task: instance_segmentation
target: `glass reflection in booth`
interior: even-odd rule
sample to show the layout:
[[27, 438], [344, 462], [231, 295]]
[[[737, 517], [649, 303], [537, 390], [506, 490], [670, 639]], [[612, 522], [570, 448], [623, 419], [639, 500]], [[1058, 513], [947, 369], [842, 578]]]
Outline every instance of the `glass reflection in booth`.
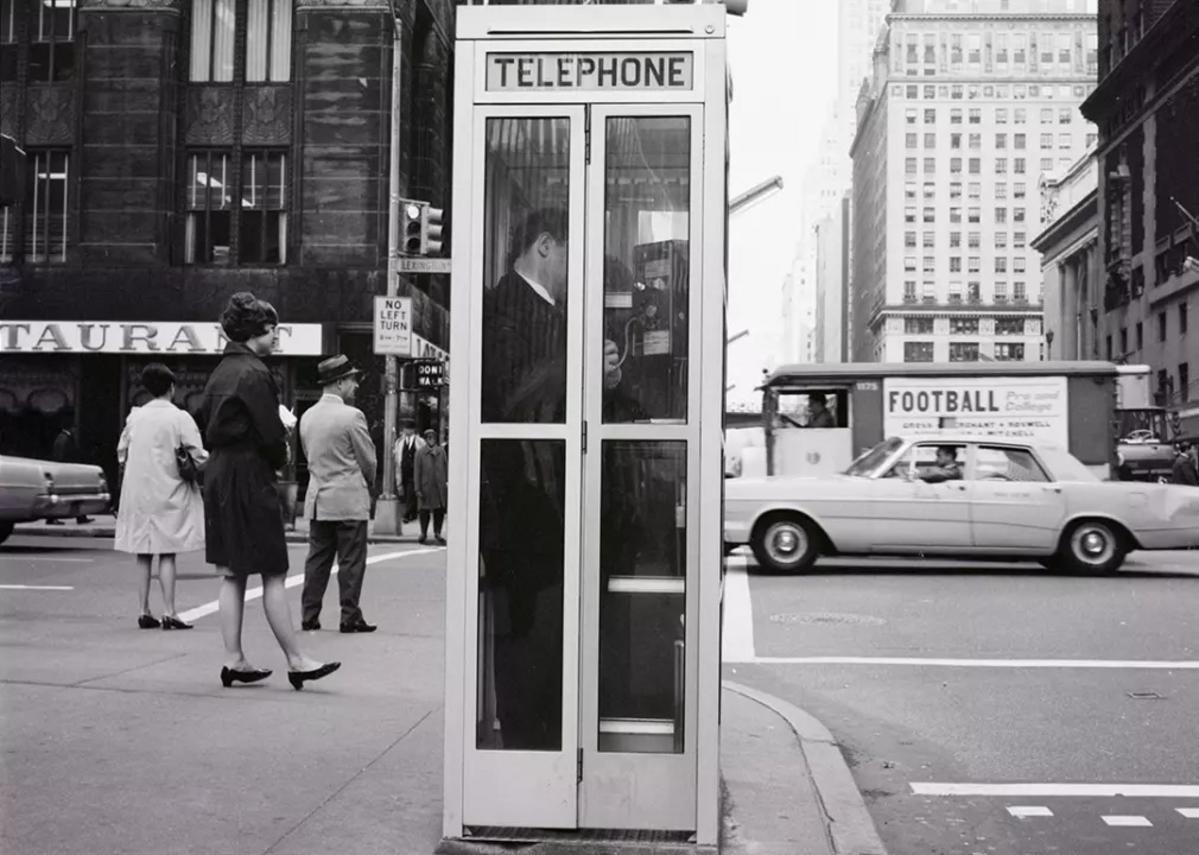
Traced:
[[691, 119], [685, 116], [661, 117], [616, 117], [606, 120], [604, 261], [603, 265], [605, 394], [603, 418], [605, 423], [656, 422], [684, 422], [687, 418], [689, 346], [689, 265], [691, 218]]
[[612, 752], [673, 753], [683, 752], [685, 652], [687, 443], [682, 441], [603, 441], [602, 446], [602, 474], [600, 519], [599, 750]]
[[565, 118], [513, 118], [489, 118], [486, 128], [483, 264], [482, 353], [482, 417], [484, 422], [561, 424], [565, 422], [569, 181], [569, 120]]

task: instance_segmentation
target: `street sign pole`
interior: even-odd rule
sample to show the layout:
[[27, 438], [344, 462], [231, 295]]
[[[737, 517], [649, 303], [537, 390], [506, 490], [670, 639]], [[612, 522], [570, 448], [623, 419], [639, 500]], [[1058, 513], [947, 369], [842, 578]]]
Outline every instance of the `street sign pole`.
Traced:
[[[402, 102], [401, 83], [401, 22], [399, 16], [393, 16], [393, 36], [391, 94], [391, 133], [389, 157], [389, 237], [386, 291], [388, 297], [396, 297], [398, 293], [400, 174], [400, 122]], [[395, 354], [385, 355], [383, 459], [382, 491], [376, 506], [373, 529], [376, 534], [395, 535], [402, 534], [399, 500], [396, 494], [394, 450], [397, 424], [398, 396], [398, 368]]]

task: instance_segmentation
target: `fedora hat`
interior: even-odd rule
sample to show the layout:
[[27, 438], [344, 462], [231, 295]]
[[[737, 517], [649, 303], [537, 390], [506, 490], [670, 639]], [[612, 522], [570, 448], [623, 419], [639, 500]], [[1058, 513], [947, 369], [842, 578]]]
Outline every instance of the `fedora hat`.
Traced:
[[344, 354], [340, 354], [321, 361], [318, 365], [318, 383], [323, 386], [329, 385], [348, 376], [364, 374], [361, 370], [355, 368]]

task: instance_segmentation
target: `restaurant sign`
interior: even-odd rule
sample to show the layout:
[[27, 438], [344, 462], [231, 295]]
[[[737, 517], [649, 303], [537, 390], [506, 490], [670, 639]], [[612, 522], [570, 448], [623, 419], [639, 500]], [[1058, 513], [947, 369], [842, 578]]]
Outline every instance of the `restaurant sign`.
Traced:
[[[223, 352], [228, 341], [219, 324], [214, 322], [57, 321], [0, 320], [0, 353], [80, 353], [190, 355], [217, 355]], [[279, 324], [276, 354], [287, 356], [317, 356], [323, 354], [321, 324]]]
[[1068, 399], [1066, 377], [1043, 377], [917, 378], [890, 378], [884, 381], [884, 432], [886, 436], [934, 435], [940, 433], [970, 434], [1053, 445], [1065, 448], [1068, 444]]

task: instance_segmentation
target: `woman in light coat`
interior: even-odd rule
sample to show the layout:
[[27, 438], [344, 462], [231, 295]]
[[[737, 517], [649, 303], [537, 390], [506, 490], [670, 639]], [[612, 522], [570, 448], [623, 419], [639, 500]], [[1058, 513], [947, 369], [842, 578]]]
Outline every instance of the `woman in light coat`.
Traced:
[[[198, 465], [207, 459], [197, 425], [190, 415], [172, 404], [176, 378], [167, 366], [153, 362], [142, 371], [141, 383], [155, 398], [130, 413], [118, 445], [117, 456], [124, 471], [114, 549], [135, 554], [140, 574], [140, 628], [191, 629], [177, 615], [175, 603], [176, 553], [204, 549], [204, 509], [199, 487], [180, 478], [175, 450], [183, 446]], [[156, 554], [164, 606], [161, 623], [151, 615], [148, 601], [153, 560]]]

